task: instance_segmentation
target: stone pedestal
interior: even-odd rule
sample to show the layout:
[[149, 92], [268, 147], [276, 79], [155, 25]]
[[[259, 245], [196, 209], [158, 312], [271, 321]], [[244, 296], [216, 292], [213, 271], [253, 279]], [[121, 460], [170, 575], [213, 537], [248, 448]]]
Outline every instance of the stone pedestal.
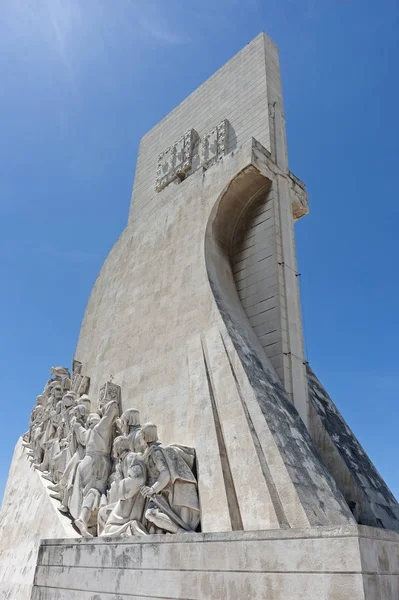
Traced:
[[362, 526], [344, 526], [335, 528], [325, 527], [306, 529], [274, 530], [255, 532], [239, 532], [192, 534], [177, 536], [153, 536], [149, 538], [74, 540], [45, 540], [40, 547], [32, 600], [142, 600], [146, 599], [183, 600], [396, 600], [399, 596], [399, 534]]

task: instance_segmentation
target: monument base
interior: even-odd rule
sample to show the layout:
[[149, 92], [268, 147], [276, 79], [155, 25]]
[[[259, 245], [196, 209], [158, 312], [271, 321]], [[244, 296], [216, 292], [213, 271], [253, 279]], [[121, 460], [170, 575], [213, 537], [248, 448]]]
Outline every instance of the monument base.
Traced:
[[16, 445], [12, 461], [0, 515], [0, 600], [30, 600], [38, 550], [41, 537], [75, 538], [77, 534], [69, 519], [57, 510], [60, 503], [50, 497], [48, 489], [49, 482], [42, 478], [39, 471], [33, 469], [20, 437]]
[[223, 533], [184, 534], [180, 536], [150, 536], [146, 538], [57, 540], [43, 540], [40, 547], [32, 600], [140, 600], [149, 599], [222, 600], [262, 600], [397, 600], [399, 596], [399, 533], [362, 526], [345, 526], [336, 528], [324, 527], [303, 530], [295, 529], [262, 531], [258, 532], [239, 531]]

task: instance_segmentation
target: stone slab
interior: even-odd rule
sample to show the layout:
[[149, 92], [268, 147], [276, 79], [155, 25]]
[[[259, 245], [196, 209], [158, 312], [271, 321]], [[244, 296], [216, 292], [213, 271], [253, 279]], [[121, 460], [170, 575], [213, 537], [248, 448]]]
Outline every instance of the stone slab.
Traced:
[[32, 600], [101, 600], [133, 598], [204, 600], [257, 600], [268, 598], [275, 600], [396, 600], [399, 582], [399, 534], [360, 526], [242, 532], [191, 534], [179, 536], [151, 536], [147, 538], [76, 540], [44, 540], [40, 547]]
[[395, 498], [330, 397], [309, 365], [307, 369], [311, 415], [310, 425], [312, 437], [325, 463], [335, 479], [346, 500], [351, 507], [359, 523], [373, 527], [382, 527], [392, 530], [399, 531], [399, 507]]
[[38, 548], [41, 538], [46, 537], [75, 538], [77, 535], [68, 518], [64, 517], [56, 508], [59, 503], [51, 499], [46, 488], [48, 484], [32, 467], [22, 446], [22, 438], [16, 445], [11, 465], [5, 494], [0, 515], [0, 600], [29, 600], [34, 576]]

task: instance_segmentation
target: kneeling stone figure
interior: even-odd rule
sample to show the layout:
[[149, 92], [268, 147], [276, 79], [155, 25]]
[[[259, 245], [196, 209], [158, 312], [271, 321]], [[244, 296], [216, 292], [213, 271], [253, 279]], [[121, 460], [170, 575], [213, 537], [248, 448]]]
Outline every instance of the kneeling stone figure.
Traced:
[[196, 479], [190, 467], [192, 457], [186, 454], [187, 448], [174, 445], [164, 445], [158, 440], [157, 427], [150, 422], [142, 426], [141, 433], [142, 438], [147, 447], [142, 458], [147, 468], [148, 485], [142, 487], [141, 494], [150, 500], [144, 517], [152, 524], [148, 533], [156, 533], [160, 530], [172, 533], [195, 531], [199, 524], [200, 516], [199, 498]]
[[114, 536], [147, 535], [147, 531], [143, 524], [146, 499], [139, 493], [146, 480], [146, 468], [141, 454], [131, 451], [130, 446], [131, 441], [128, 437], [120, 436], [114, 440], [113, 453], [117, 459], [121, 478], [115, 480], [113, 484], [116, 488], [115, 494], [118, 501], [101, 508], [98, 515], [98, 534], [103, 537]]

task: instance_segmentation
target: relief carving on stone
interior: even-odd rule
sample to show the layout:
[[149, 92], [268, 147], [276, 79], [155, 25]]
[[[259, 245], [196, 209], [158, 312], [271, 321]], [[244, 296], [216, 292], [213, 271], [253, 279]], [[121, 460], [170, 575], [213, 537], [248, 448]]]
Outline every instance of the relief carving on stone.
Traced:
[[293, 216], [295, 221], [308, 214], [309, 212], [308, 197], [305, 184], [300, 180], [291, 172], [289, 172], [290, 192], [291, 197], [292, 205]]
[[83, 366], [81, 362], [73, 358], [72, 363], [72, 373], [75, 374], [81, 374], [82, 368]]
[[[140, 424], [139, 410], [132, 408], [122, 412], [121, 387], [109, 380], [100, 389], [97, 412], [91, 412], [91, 402], [88, 396], [71, 389], [70, 371], [62, 367], [53, 367], [51, 371], [52, 378], [48, 380], [42, 393], [37, 398], [23, 443], [34, 466], [52, 484], [48, 487], [52, 497], [60, 502], [59, 510], [70, 517], [82, 537], [147, 535], [157, 533], [196, 532], [200, 522], [200, 510], [194, 449], [176, 444], [168, 445], [159, 441], [157, 427], [152, 423]], [[73, 376], [81, 376], [82, 364], [74, 365]]]
[[90, 384], [90, 378], [82, 374], [82, 363], [73, 358], [72, 365], [72, 380], [71, 389], [79, 396], [83, 394], [87, 394], [89, 390]]
[[211, 167], [218, 160], [225, 155], [227, 150], [228, 130], [228, 120], [223, 120], [207, 134], [201, 139], [200, 146], [200, 163], [202, 167], [207, 168]]
[[192, 164], [194, 147], [199, 135], [194, 129], [190, 129], [179, 140], [169, 147], [159, 155], [158, 160], [156, 186], [156, 191], [161, 191], [167, 185], [176, 179], [183, 179], [191, 168]]
[[228, 142], [229, 122], [225, 118], [200, 140], [198, 133], [193, 129], [190, 130], [176, 142], [161, 153], [158, 158], [156, 184], [155, 188], [158, 193], [176, 179], [182, 180], [188, 175], [194, 172], [200, 167], [206, 169], [210, 167], [214, 164], [227, 153]]
[[100, 389], [98, 400], [98, 406], [100, 415], [101, 414], [103, 406], [108, 402], [112, 400], [117, 403], [121, 413], [122, 408], [121, 399], [121, 387], [111, 381], [107, 381]]

